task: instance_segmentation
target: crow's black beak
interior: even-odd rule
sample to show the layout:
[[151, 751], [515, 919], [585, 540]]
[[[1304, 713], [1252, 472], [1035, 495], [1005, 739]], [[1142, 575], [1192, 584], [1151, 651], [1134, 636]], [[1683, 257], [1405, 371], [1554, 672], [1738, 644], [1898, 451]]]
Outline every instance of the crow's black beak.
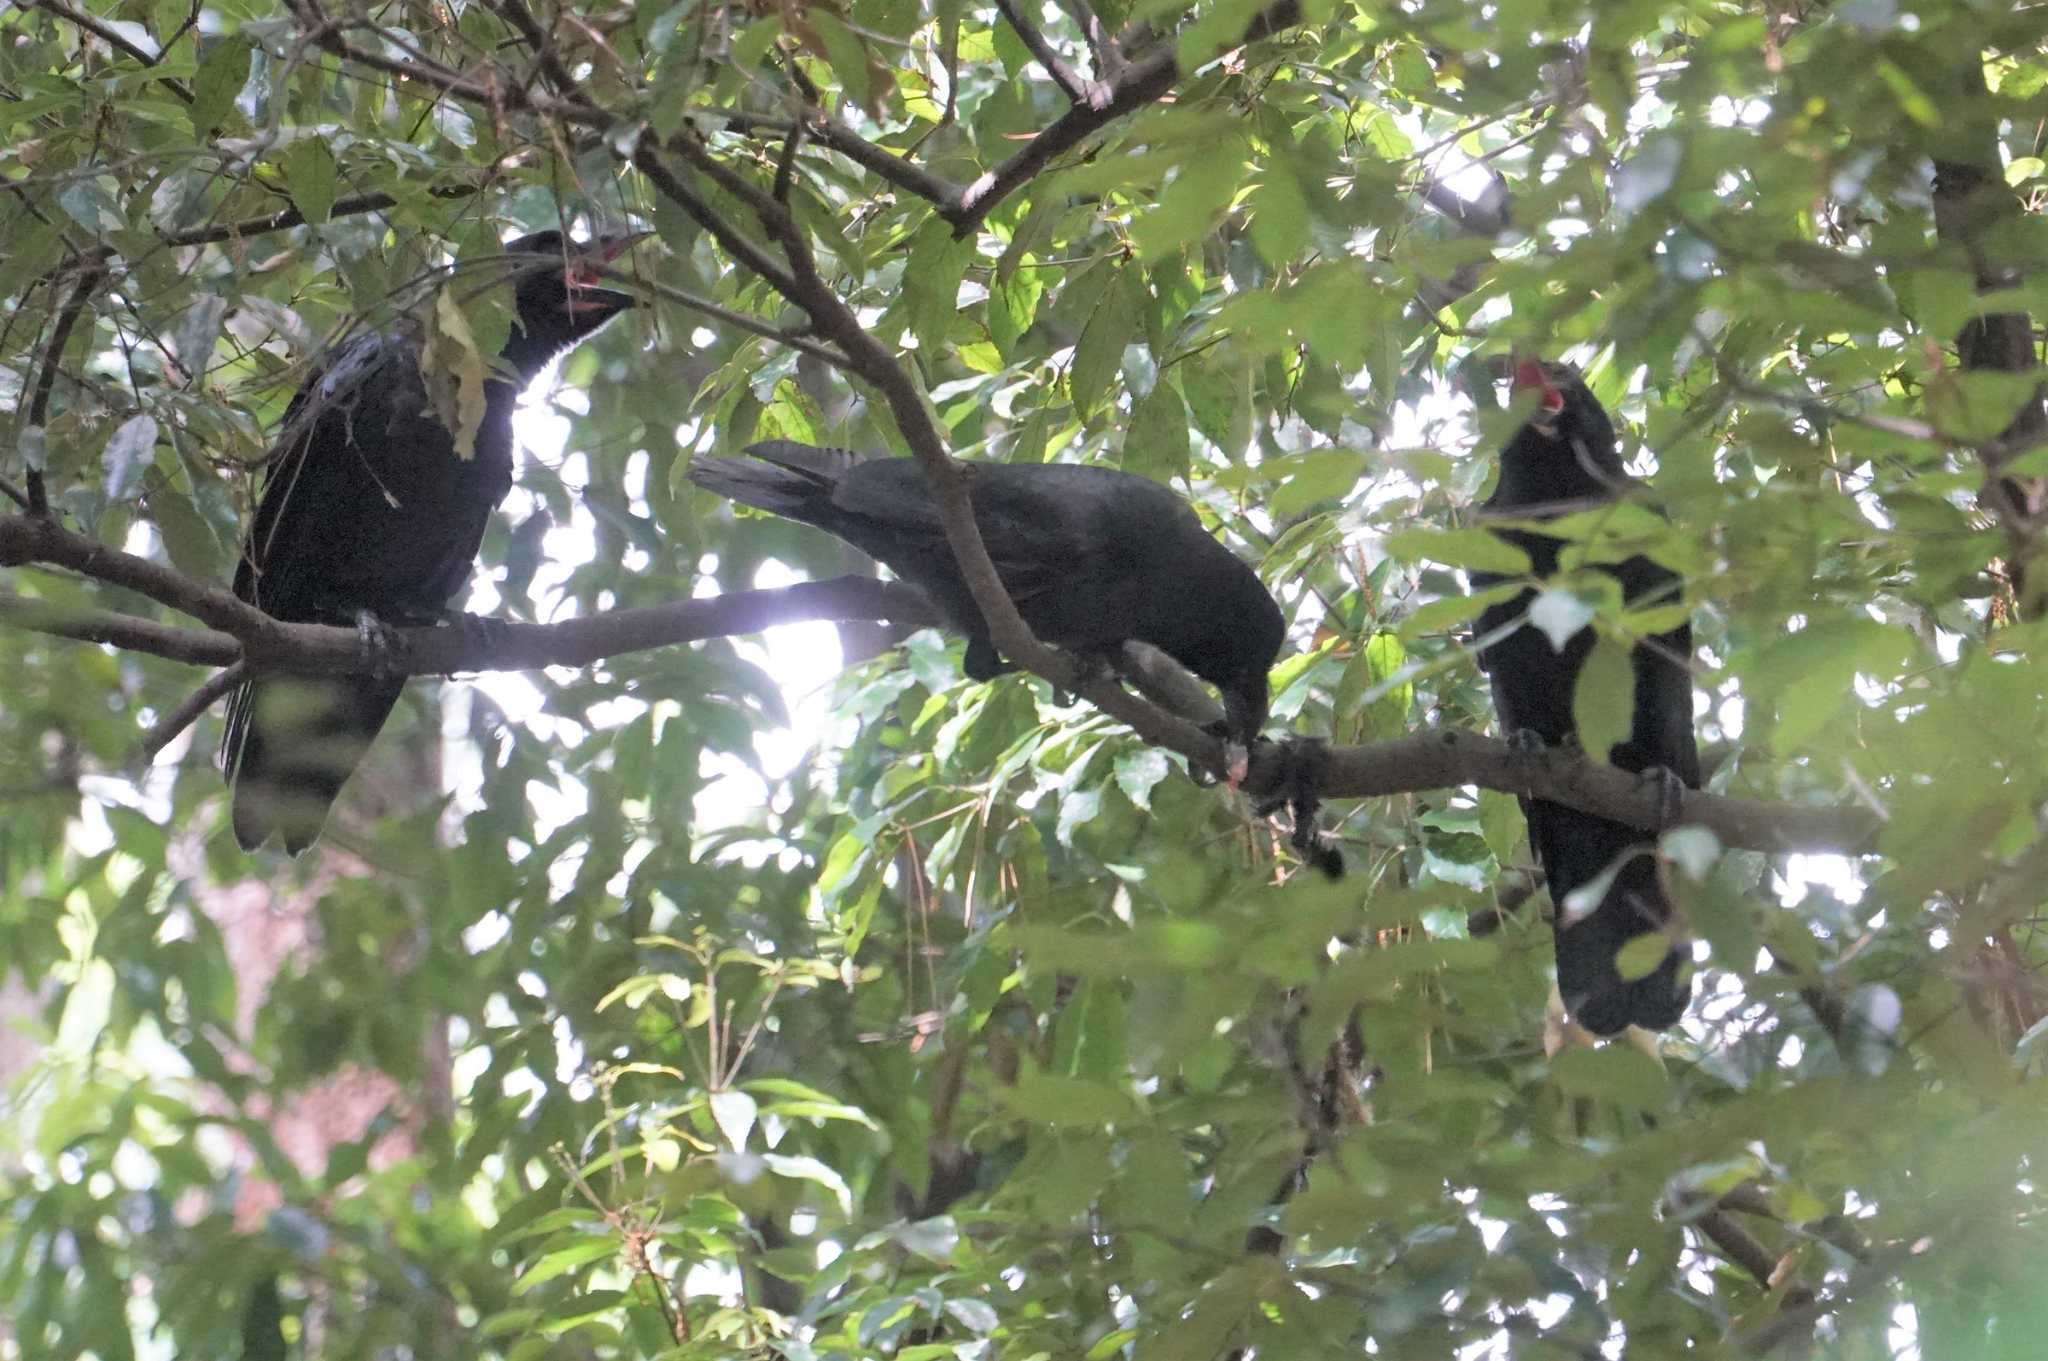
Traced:
[[600, 271], [635, 245], [653, 234], [646, 230], [597, 237], [570, 262], [566, 277], [569, 293], [567, 308], [571, 313], [598, 311], [613, 312], [635, 305], [628, 295], [598, 287]]

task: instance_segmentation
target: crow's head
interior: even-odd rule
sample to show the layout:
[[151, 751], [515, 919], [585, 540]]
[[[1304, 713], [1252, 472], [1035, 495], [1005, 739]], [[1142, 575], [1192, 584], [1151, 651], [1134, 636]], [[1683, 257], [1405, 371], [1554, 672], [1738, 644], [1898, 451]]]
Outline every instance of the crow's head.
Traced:
[[519, 325], [531, 339], [566, 346], [596, 331], [617, 314], [636, 305], [629, 295], [597, 286], [597, 272], [648, 234], [643, 232], [620, 232], [602, 235], [585, 244], [569, 240], [558, 230], [529, 234], [506, 244], [505, 251], [520, 263], [515, 298]]
[[[1572, 472], [1605, 486], [1623, 478], [1616, 431], [1607, 412], [1589, 390], [1574, 367], [1523, 357], [1515, 359], [1509, 366], [1512, 392], [1519, 400], [1534, 395], [1534, 408], [1505, 451], [1509, 459], [1550, 466], [1557, 476]], [[1566, 476], [1563, 480], [1578, 481], [1578, 477]]]

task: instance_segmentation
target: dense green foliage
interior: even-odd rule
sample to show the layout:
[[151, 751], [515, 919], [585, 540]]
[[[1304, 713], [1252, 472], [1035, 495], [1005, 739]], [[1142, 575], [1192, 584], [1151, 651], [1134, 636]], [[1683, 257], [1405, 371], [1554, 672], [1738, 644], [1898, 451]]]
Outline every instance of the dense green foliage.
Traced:
[[[1469, 523], [1510, 416], [1469, 358], [1520, 348], [1580, 362], [1669, 520], [1626, 511], [1588, 526], [1687, 573], [1712, 789], [1735, 797], [1869, 805], [1885, 818], [1874, 855], [1824, 863], [1669, 836], [1671, 878], [1704, 946], [1694, 1015], [1661, 1046], [1585, 1046], [1546, 1023], [1550, 937], [1513, 797], [1465, 787], [1336, 805], [1351, 877], [1322, 884], [1237, 799], [1033, 678], [964, 683], [957, 644], [928, 632], [849, 668], [807, 704], [815, 750], [788, 760], [786, 695], [747, 639], [639, 653], [491, 687], [418, 681], [316, 855], [235, 852], [206, 719], [146, 768], [136, 744], [205, 674], [143, 654], [0, 628], [0, 963], [35, 995], [12, 1014], [48, 1047], [11, 1091], [0, 1157], [0, 1357], [1165, 1357], [1742, 1355], [1819, 1331], [1839, 1356], [2028, 1357], [2048, 1351], [2041, 1178], [2048, 687], [2004, 568], [2037, 527], [1983, 501], [1986, 458], [2048, 471], [2048, 453], [1996, 444], [2034, 387], [1957, 351], [1980, 308], [2040, 314], [2048, 11], [1995, 3], [1317, 3], [1247, 47], [1248, 0], [1096, 5], [1109, 27], [1148, 21], [1184, 71], [1171, 96], [1110, 120], [968, 225], [843, 151], [863, 137], [958, 190], [1015, 154], [1070, 103], [994, 8], [887, 0], [793, 6], [396, 4], [368, 9], [79, 0], [0, 15], [0, 473], [16, 489], [38, 468], [67, 525], [223, 585], [270, 430], [322, 344], [346, 323], [426, 316], [446, 373], [497, 349], [503, 301], [434, 271], [525, 228], [631, 217], [659, 233], [629, 264], [648, 303], [563, 365], [566, 451], [531, 450], [481, 562], [479, 607], [540, 621], [751, 586], [766, 561], [825, 577], [854, 564], [820, 533], [732, 511], [682, 479], [690, 456], [769, 435], [904, 452], [905, 436], [871, 386], [686, 300], [808, 338], [803, 318], [641, 170], [651, 157], [786, 268], [742, 197], [772, 185], [802, 84], [830, 111], [789, 166], [789, 213], [829, 285], [919, 379], [956, 454], [1120, 465], [1185, 487], [1289, 610], [1275, 724], [1352, 745], [1489, 720], [1459, 571], [1499, 551]], [[134, 593], [41, 567], [7, 568], [3, 598], [184, 620]], [[1552, 601], [1618, 641], [1666, 628], [1581, 572]], [[1992, 191], [1937, 205], [1931, 158], [1988, 171]], [[1071, 66], [1093, 69], [1066, 9], [1030, 12]], [[1590, 725], [1627, 705], [1619, 670], [1581, 698]], [[453, 800], [423, 799], [441, 732]]]

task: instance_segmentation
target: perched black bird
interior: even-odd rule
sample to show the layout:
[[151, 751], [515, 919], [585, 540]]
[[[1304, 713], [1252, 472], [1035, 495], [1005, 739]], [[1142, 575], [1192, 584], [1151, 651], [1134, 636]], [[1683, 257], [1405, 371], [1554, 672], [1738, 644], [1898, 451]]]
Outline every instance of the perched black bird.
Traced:
[[[1133, 639], [1153, 644], [1221, 691], [1228, 737], [1249, 747], [1268, 714], [1268, 674], [1285, 633], [1282, 613], [1253, 571], [1210, 535], [1182, 499], [1151, 480], [1119, 471], [1079, 465], [963, 462], [975, 515], [987, 551], [1022, 617], [1041, 641], [1101, 657]], [[688, 471], [691, 481], [729, 499], [824, 529], [872, 556], [930, 597], [941, 614], [969, 638], [964, 670], [980, 681], [1006, 670], [955, 561], [922, 469], [908, 459], [876, 458], [778, 440], [748, 446], [756, 461], [698, 458]]]
[[[1666, 929], [1673, 910], [1660, 885], [1653, 838], [1641, 830], [1543, 800], [1523, 799], [1531, 843], [1545, 872], [1557, 913], [1556, 958], [1560, 992], [1571, 1015], [1594, 1034], [1615, 1034], [1631, 1024], [1656, 1029], [1674, 1025], [1684, 1014], [1691, 992], [1688, 942], [1676, 938], [1652, 973], [1626, 981], [1616, 967], [1616, 953], [1633, 938]], [[1617, 498], [1628, 485], [1610, 418], [1572, 370], [1523, 360], [1514, 366], [1514, 389], [1537, 394], [1538, 408], [1503, 450], [1497, 487], [1484, 508], [1494, 516], [1543, 519]], [[1482, 649], [1501, 730], [1519, 739], [1556, 747], [1575, 741], [1574, 691], [1596, 635], [1589, 625], [1568, 639], [1560, 651], [1538, 627], [1524, 622]], [[1688, 624], [1633, 647], [1634, 699], [1631, 735], [1604, 754], [1612, 764], [1634, 772], [1666, 772], [1693, 789], [1701, 784], [1688, 665], [1694, 651]], [[1678, 602], [1682, 584], [1675, 574], [1640, 555], [1601, 569], [1616, 577], [1630, 603]], [[1495, 532], [1528, 552], [1538, 577], [1557, 569], [1561, 540], [1521, 530], [1501, 529]], [[1482, 639], [1524, 620], [1536, 592], [1529, 589], [1487, 609], [1478, 620]], [[1568, 895], [1619, 863], [1619, 867], [1596, 909], [1575, 917], [1565, 906]], [[1474, 572], [1473, 585], [1482, 589], [1504, 579]]]
[[[595, 271], [639, 238], [620, 234], [581, 246], [550, 230], [519, 238], [504, 247], [517, 273], [514, 325], [500, 356], [504, 372], [488, 378], [472, 457], [464, 458], [429, 403], [417, 341], [397, 331], [361, 333], [341, 344], [293, 398], [270, 458], [254, 524], [243, 548], [233, 588], [238, 597], [287, 622], [355, 623], [374, 633], [384, 621], [416, 624], [440, 618], [467, 582], [490, 515], [512, 485], [513, 411], [520, 393], [549, 363], [634, 304], [629, 296], [594, 286]], [[233, 827], [240, 846], [253, 851], [275, 832], [294, 855], [313, 842], [337, 793], [371, 743], [402, 691], [404, 678], [269, 676], [243, 685], [230, 701], [221, 758], [233, 791]]]

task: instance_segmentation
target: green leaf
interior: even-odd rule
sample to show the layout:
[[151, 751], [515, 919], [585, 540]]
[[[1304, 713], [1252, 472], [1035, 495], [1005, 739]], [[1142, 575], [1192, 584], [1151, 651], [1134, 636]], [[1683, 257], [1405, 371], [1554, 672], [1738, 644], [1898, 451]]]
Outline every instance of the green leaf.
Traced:
[[1613, 1103], [1634, 1110], [1660, 1109], [1669, 1098], [1670, 1080], [1660, 1062], [1627, 1044], [1611, 1043], [1598, 1048], [1570, 1048], [1557, 1055], [1550, 1063], [1551, 1078], [1568, 1095]]
[[1053, 1075], [1027, 1068], [1020, 1073], [1016, 1086], [1000, 1093], [1000, 1099], [1017, 1117], [1059, 1128], [1091, 1129], [1131, 1122], [1139, 1113], [1131, 1097], [1119, 1088], [1083, 1079]]
[[119, 205], [120, 184], [112, 175], [102, 174], [71, 177], [56, 193], [57, 201], [74, 221], [94, 235], [114, 233], [123, 230], [126, 224]]
[[1137, 330], [1139, 320], [1135, 303], [1135, 270], [1118, 269], [1091, 313], [1074, 350], [1068, 376], [1070, 398], [1078, 415], [1085, 417], [1099, 404], [1122, 360], [1123, 350]]
[[1440, 530], [1413, 528], [1400, 530], [1386, 537], [1385, 548], [1389, 554], [1407, 561], [1433, 560], [1451, 566], [1508, 576], [1529, 576], [1533, 570], [1528, 553], [1488, 530], [1458, 529]]
[[1241, 142], [1190, 157], [1179, 167], [1172, 182], [1163, 190], [1156, 207], [1137, 218], [1130, 227], [1134, 252], [1139, 260], [1149, 262], [1163, 259], [1207, 238], [1219, 217], [1239, 192], [1246, 163], [1246, 152]]
[[1144, 811], [1151, 811], [1150, 793], [1171, 771], [1172, 763], [1164, 751], [1147, 746], [1129, 749], [1119, 754], [1114, 763], [1114, 777], [1119, 788], [1134, 806]]
[[839, 77], [842, 88], [852, 102], [865, 106], [870, 102], [870, 79], [866, 49], [859, 37], [843, 23], [822, 7], [814, 7], [804, 11], [804, 19], [818, 35], [824, 46], [834, 73]]
[[990, 287], [986, 310], [987, 325], [994, 345], [1005, 358], [1012, 358], [1017, 344], [1034, 320], [1043, 289], [1038, 270], [1026, 268], [994, 282]]
[[850, 1214], [852, 1206], [851, 1192], [844, 1178], [834, 1168], [814, 1157], [768, 1153], [761, 1155], [763, 1163], [779, 1176], [789, 1179], [807, 1181], [823, 1187], [831, 1193], [841, 1214]]
[[1450, 596], [1431, 601], [1411, 611], [1402, 619], [1399, 632], [1403, 640], [1415, 640], [1458, 627], [1475, 618], [1493, 605], [1512, 599], [1526, 588], [1519, 583], [1509, 582], [1463, 596]]
[[1635, 675], [1630, 650], [1613, 639], [1602, 637], [1596, 640], [1580, 671], [1572, 698], [1573, 723], [1583, 750], [1595, 759], [1604, 761], [1613, 746], [1628, 739], [1633, 723]]
[[194, 384], [201, 382], [211, 365], [213, 347], [220, 334], [227, 308], [226, 299], [212, 294], [202, 294], [187, 307], [178, 319], [172, 332], [172, 344], [179, 363], [185, 368]]
[[227, 580], [228, 554], [213, 526], [201, 515], [188, 497], [163, 484], [151, 487], [147, 494], [149, 513], [156, 526], [172, 565], [188, 576], [210, 584]]
[[1946, 371], [1929, 381], [1925, 390], [1928, 413], [1934, 425], [1946, 435], [1959, 441], [1983, 441], [2001, 437], [2026, 406], [2039, 406], [2039, 374], [1980, 371], [1963, 372]]
[[608, 1235], [580, 1239], [546, 1254], [512, 1284], [513, 1295], [523, 1294], [548, 1281], [616, 1253], [621, 1245]]
[[108, 442], [103, 456], [105, 493], [110, 501], [123, 500], [132, 495], [141, 484], [144, 469], [153, 461], [159, 427], [155, 419], [146, 413], [134, 416], [118, 427]]
[[1270, 265], [1279, 268], [1293, 261], [1302, 252], [1308, 241], [1309, 203], [1290, 166], [1281, 161], [1269, 166], [1265, 180], [1251, 196], [1251, 236], [1260, 253]]
[[1225, 342], [1197, 353], [1178, 366], [1187, 369], [1181, 384], [1197, 429], [1233, 462], [1241, 461], [1251, 440], [1253, 425], [1252, 365]]
[[1082, 789], [1071, 789], [1061, 796], [1055, 835], [1060, 844], [1071, 847], [1075, 829], [1095, 819], [1100, 810], [1102, 790], [1098, 786]]
[[1615, 954], [1615, 965], [1618, 976], [1625, 982], [1633, 982], [1649, 976], [1657, 970], [1672, 951], [1672, 939], [1659, 930], [1639, 934], [1631, 938]]
[[819, 1091], [800, 1082], [784, 1078], [762, 1078], [745, 1082], [742, 1087], [762, 1100], [764, 1112], [785, 1119], [840, 1120], [860, 1124], [871, 1129], [879, 1128], [870, 1116], [859, 1108], [836, 1101]]
[[1158, 382], [1134, 407], [1124, 442], [1120, 467], [1163, 484], [1188, 473], [1190, 452], [1187, 412], [1178, 391], [1169, 382]]
[[301, 137], [291, 144], [284, 158], [284, 165], [293, 202], [308, 223], [316, 226], [329, 220], [335, 199], [338, 170], [335, 159], [324, 137]]
[[914, 240], [902, 277], [905, 307], [911, 327], [918, 338], [920, 349], [935, 360], [943, 351], [957, 308], [962, 277], [975, 252], [972, 239], [955, 241], [951, 226], [935, 215], [927, 220]]
[[233, 107], [235, 100], [247, 82], [254, 52], [251, 43], [239, 35], [232, 35], [208, 42], [192, 83], [193, 100], [187, 111], [193, 129], [202, 141], [210, 138]]

